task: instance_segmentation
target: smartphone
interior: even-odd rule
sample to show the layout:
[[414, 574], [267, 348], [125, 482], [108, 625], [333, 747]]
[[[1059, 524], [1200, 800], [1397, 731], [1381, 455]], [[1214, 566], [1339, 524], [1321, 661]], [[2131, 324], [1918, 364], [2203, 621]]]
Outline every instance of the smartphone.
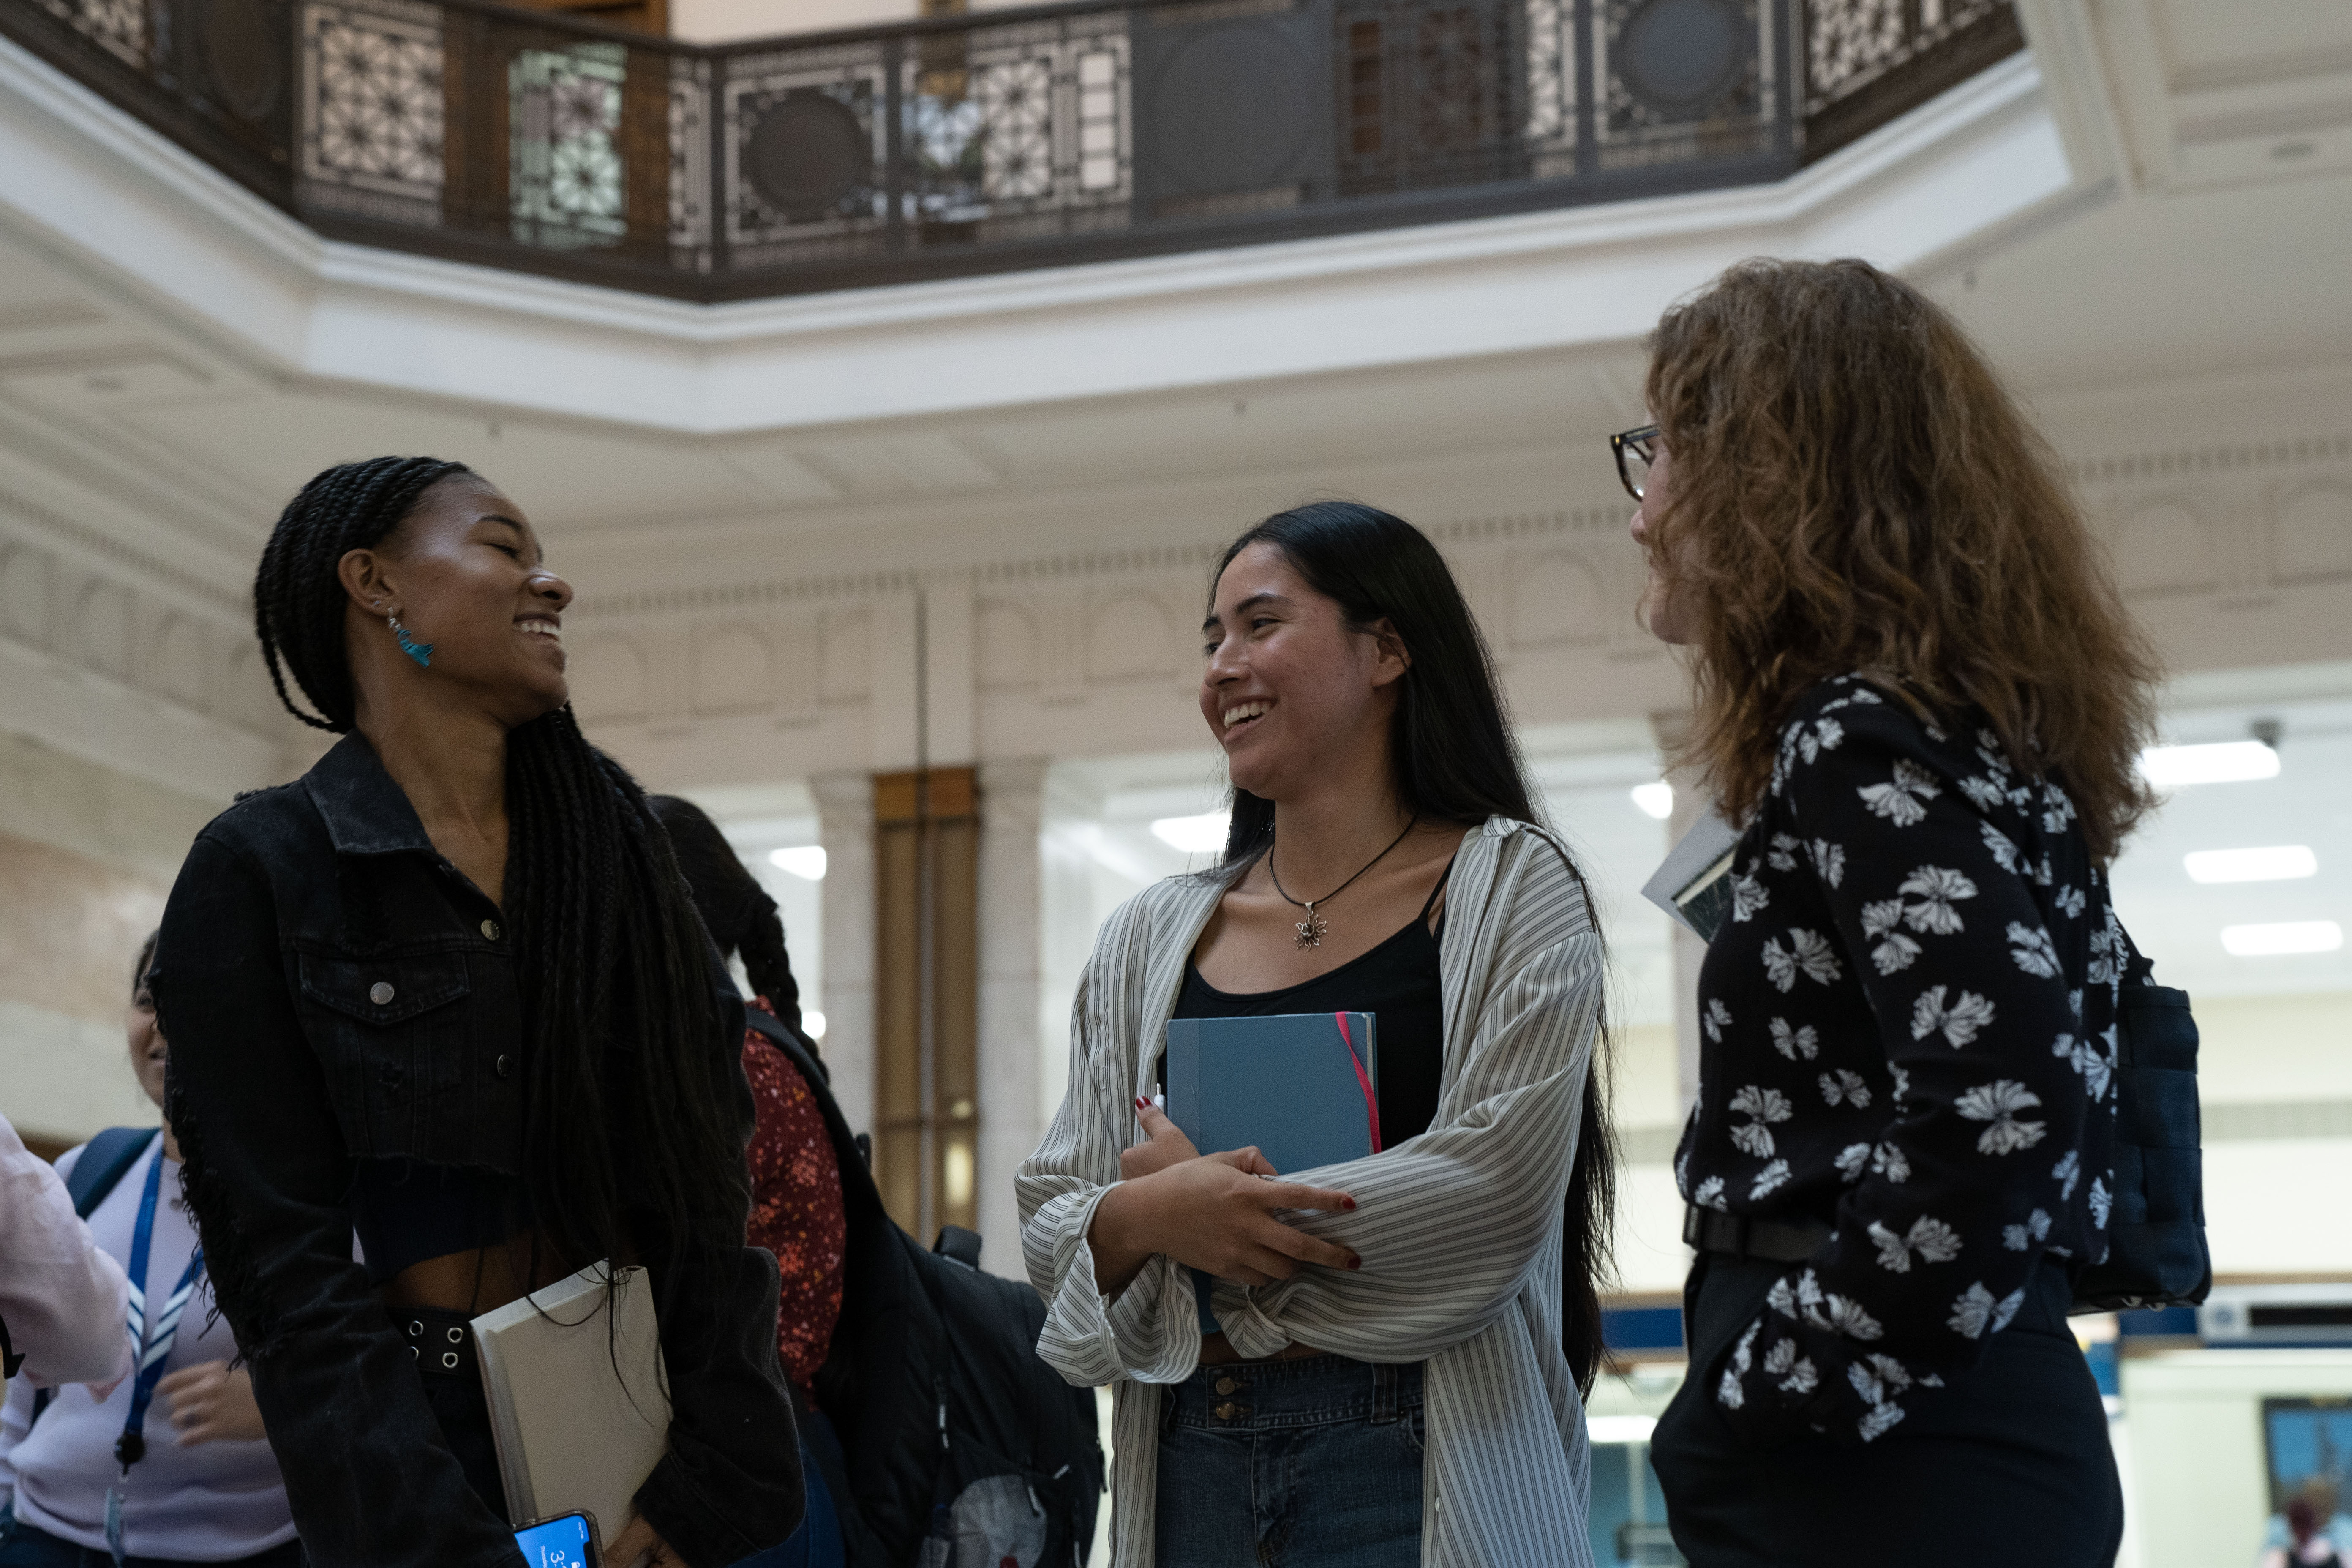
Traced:
[[583, 1510], [532, 1522], [515, 1532], [514, 1538], [529, 1568], [600, 1568], [601, 1550], [593, 1516]]

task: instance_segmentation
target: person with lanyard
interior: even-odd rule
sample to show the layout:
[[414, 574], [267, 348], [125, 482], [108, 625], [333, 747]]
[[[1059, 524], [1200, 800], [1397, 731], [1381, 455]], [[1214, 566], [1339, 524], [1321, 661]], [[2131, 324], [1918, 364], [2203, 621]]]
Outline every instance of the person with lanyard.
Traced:
[[[128, 1268], [128, 1305], [118, 1331], [127, 1335], [130, 1373], [114, 1384], [38, 1391], [19, 1381], [0, 1410], [0, 1493], [10, 1494], [0, 1517], [0, 1568], [145, 1568], [148, 1564], [240, 1563], [269, 1568], [299, 1568], [305, 1559], [247, 1373], [229, 1365], [237, 1354], [226, 1325], [208, 1320], [205, 1258], [180, 1191], [181, 1151], [169, 1121], [158, 1131], [119, 1129], [60, 1157], [59, 1173], [82, 1200], [96, 1243]], [[155, 943], [151, 935], [140, 953], [127, 1022], [131, 1057], [144, 1093], [161, 1106], [168, 1050], [146, 982]]]
[[[1301, 1567], [1589, 1565], [1590, 1447], [1580, 1403], [1601, 1352], [1597, 1294], [1613, 1202], [1601, 1066], [1603, 953], [1580, 872], [1559, 838], [1539, 825], [1482, 637], [1441, 554], [1404, 521], [1353, 502], [1319, 502], [1266, 519], [1226, 550], [1213, 582], [1200, 708], [1223, 748], [1234, 791], [1223, 864], [1148, 888], [1105, 922], [1074, 1006], [1069, 1089], [1042, 1144], [1016, 1173], [1028, 1272], [1049, 1309], [1037, 1352], [1069, 1382], [1115, 1387], [1113, 1560], [1126, 1568], [1218, 1568], [1244, 1561]], [[1153, 1104], [1169, 1019], [1350, 1011], [1377, 1015], [1379, 1147], [1370, 1157], [1312, 1172], [1275, 1172], [1255, 1150], [1198, 1152]]]

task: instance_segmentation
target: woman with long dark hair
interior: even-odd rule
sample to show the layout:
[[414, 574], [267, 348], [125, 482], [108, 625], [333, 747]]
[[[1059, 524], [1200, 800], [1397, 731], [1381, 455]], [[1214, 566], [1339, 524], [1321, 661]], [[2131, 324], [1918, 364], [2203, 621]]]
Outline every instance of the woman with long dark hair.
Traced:
[[[1225, 551], [1213, 583], [1200, 707], [1227, 756], [1234, 802], [1224, 863], [1205, 876], [1171, 878], [1129, 901], [1103, 927], [1075, 1007], [1069, 1089], [1051, 1130], [1017, 1177], [1028, 1272], [1050, 1306], [1040, 1352], [1073, 1383], [1116, 1385], [1115, 1560], [1126, 1568], [1234, 1564], [1585, 1564], [1589, 1453], [1580, 1400], [1601, 1360], [1598, 1295], [1614, 1193], [1601, 1066], [1603, 955], [1581, 876], [1561, 843], [1538, 824], [1483, 638], [1438, 551], [1407, 522], [1363, 505], [1326, 501], [1267, 518]], [[1380, 1152], [1314, 1173], [1274, 1173], [1254, 1150], [1197, 1152], [1153, 1105], [1169, 1019], [1342, 1011], [1378, 1016]]]
[[243, 1352], [311, 1560], [338, 1565], [517, 1563], [468, 1319], [604, 1258], [650, 1270], [673, 1408], [667, 1451], [635, 1496], [633, 1520], [601, 1520], [613, 1568], [677, 1563], [716, 1568], [783, 1539], [802, 1507], [795, 1434], [775, 1354], [775, 1266], [744, 1243], [751, 1102], [740, 1064], [741, 1007], [635, 782], [583, 739], [568, 706], [560, 618], [572, 597], [519, 507], [457, 463], [390, 457], [327, 469], [279, 517], [255, 582], [257, 632], [281, 699], [308, 725], [343, 736], [300, 781], [244, 798], [200, 834], [175, 885], [162, 929], [154, 991], [173, 1042], [169, 1107], [217, 1298]]
[[1696, 1260], [1685, 1295], [1689, 1374], [1652, 1443], [1677, 1542], [1693, 1565], [2111, 1563], [2123, 1529], [2121, 1493], [2099, 1394], [2065, 1322], [2076, 1275], [2105, 1258], [2115, 1197], [2116, 1014], [2126, 972], [2145, 973], [2114, 910], [2107, 866], [2150, 798], [2135, 762], [2151, 730], [2154, 665], [2052, 456], [1956, 323], [1910, 286], [1864, 263], [1758, 261], [1739, 265], [1660, 322], [1645, 389], [1655, 425], [1617, 437], [1650, 570], [1650, 629], [1692, 650], [1696, 692], [1688, 755], [1741, 837], [1729, 872], [1729, 909], [1699, 973], [1700, 1090], [1675, 1163]]

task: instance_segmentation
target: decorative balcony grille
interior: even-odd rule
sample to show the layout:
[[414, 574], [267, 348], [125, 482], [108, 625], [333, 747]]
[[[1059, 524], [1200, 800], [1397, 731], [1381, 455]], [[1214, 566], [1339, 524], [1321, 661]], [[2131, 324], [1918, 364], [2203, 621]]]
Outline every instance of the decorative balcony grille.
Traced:
[[706, 301], [1054, 265], [1647, 196], [1778, 179], [2022, 47], [2009, 0], [1097, 0], [811, 37], [701, 47], [470, 0], [4, 0], [0, 30], [327, 236]]

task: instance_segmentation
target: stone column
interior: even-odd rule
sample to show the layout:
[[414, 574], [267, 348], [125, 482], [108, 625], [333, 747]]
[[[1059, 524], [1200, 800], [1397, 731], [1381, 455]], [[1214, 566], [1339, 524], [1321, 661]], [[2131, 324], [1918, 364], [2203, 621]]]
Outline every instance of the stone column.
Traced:
[[1013, 1177], [1015, 1167], [1038, 1145], [1050, 1114], [1041, 1089], [1045, 1068], [1041, 1025], [1045, 987], [1042, 840], [1047, 759], [1024, 758], [986, 763], [981, 769], [979, 1046], [978, 1215], [984, 1244], [982, 1264], [991, 1272], [1024, 1279]]
[[873, 848], [874, 814], [872, 775], [858, 771], [819, 773], [809, 780], [818, 810], [820, 840], [828, 857], [822, 894], [824, 964], [822, 1005], [828, 1029], [821, 1047], [831, 1072], [834, 1095], [853, 1131], [869, 1131], [873, 1120], [875, 914]]

